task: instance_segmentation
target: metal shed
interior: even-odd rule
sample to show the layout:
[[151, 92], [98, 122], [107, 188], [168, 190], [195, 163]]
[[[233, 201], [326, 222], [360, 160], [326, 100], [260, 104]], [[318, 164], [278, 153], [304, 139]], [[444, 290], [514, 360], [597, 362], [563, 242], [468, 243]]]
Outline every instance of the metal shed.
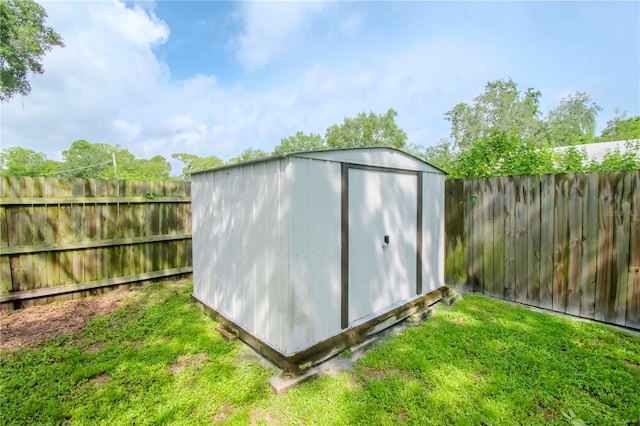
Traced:
[[286, 154], [194, 173], [192, 179], [193, 301], [203, 310], [220, 321], [247, 343], [289, 371], [299, 372], [440, 299], [444, 288], [444, 172], [426, 162], [393, 148], [358, 148]]

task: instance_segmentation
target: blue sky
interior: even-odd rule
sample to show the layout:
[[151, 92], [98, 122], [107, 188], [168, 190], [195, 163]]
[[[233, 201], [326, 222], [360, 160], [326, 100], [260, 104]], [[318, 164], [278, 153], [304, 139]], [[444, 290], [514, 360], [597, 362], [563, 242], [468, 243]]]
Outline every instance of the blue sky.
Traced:
[[598, 121], [599, 131], [614, 114], [614, 107], [640, 116], [640, 2], [249, 2], [105, 2], [43, 2], [49, 14], [48, 22], [64, 37], [66, 48], [53, 50], [44, 60], [45, 75], [32, 77], [32, 95], [2, 105], [2, 146], [20, 145], [43, 152], [56, 160], [76, 138], [121, 145], [140, 157], [185, 152], [228, 159], [249, 147], [271, 150], [281, 139], [298, 131], [323, 133], [327, 127], [365, 110], [383, 114], [389, 107], [398, 110], [397, 122], [407, 131], [411, 143], [429, 146], [448, 136], [449, 126], [443, 115], [460, 102], [468, 102], [481, 92], [488, 81], [511, 78], [524, 90], [530, 86], [541, 91], [543, 113], [556, 106], [561, 98], [576, 91], [586, 91], [603, 108]]

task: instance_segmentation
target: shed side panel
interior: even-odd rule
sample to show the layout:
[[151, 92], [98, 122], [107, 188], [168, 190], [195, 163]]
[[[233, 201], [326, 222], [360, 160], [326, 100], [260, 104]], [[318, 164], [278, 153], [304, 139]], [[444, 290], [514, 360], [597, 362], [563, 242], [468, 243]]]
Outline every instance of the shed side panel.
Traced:
[[241, 228], [242, 236], [242, 255], [241, 280], [237, 283], [241, 285], [241, 299], [244, 308], [236, 314], [246, 329], [256, 332], [255, 311], [258, 307], [256, 297], [256, 271], [262, 244], [264, 244], [264, 239], [260, 238], [261, 233], [257, 225], [257, 221], [261, 212], [256, 210], [258, 199], [263, 191], [261, 187], [264, 181], [263, 174], [259, 169], [263, 163], [255, 163], [241, 168], [242, 174], [242, 203], [244, 207], [241, 214], [237, 212], [242, 218]]
[[442, 174], [425, 174], [422, 175], [423, 181], [423, 212], [422, 257], [423, 261], [422, 268], [422, 293], [426, 294], [444, 285], [444, 184], [445, 176]]
[[274, 305], [277, 306], [278, 315], [277, 313], [279, 331], [277, 332], [279, 339], [278, 346], [284, 354], [291, 354], [291, 344], [292, 322], [293, 315], [292, 310], [292, 299], [290, 277], [290, 266], [291, 262], [290, 245], [292, 205], [293, 168], [289, 157], [280, 161], [279, 202], [279, 212], [278, 212], [280, 227], [279, 244], [280, 242], [280, 281], [275, 291], [274, 297], [278, 300]]
[[264, 340], [268, 340], [269, 332], [269, 325], [271, 321], [268, 307], [270, 299], [269, 288], [269, 262], [267, 258], [269, 250], [260, 250], [260, 247], [268, 246], [271, 232], [273, 232], [274, 225], [268, 223], [273, 209], [271, 205], [276, 203], [268, 203], [269, 198], [269, 180], [268, 165], [275, 163], [273, 162], [256, 163], [253, 167], [254, 177], [253, 183], [254, 187], [252, 205], [252, 219], [255, 231], [253, 237], [256, 241], [253, 250], [254, 264], [251, 272], [254, 288], [255, 309], [252, 314], [253, 318], [255, 334]]
[[255, 326], [255, 334], [275, 347], [281, 350], [282, 344], [280, 326], [282, 319], [281, 313], [282, 291], [281, 265], [282, 261], [280, 241], [281, 222], [280, 217], [280, 160], [255, 164], [255, 179], [253, 183], [257, 189], [253, 206], [254, 224], [253, 228], [255, 268], [255, 308], [254, 312]]
[[288, 238], [281, 235], [281, 212], [280, 199], [281, 179], [280, 158], [273, 161], [248, 164], [249, 165], [193, 175], [193, 202], [194, 293], [198, 298], [248, 331], [278, 349], [282, 350], [283, 309], [282, 298], [287, 294], [283, 287], [282, 265], [286, 261]]
[[341, 332], [340, 322], [341, 234], [341, 163], [302, 158], [292, 158], [290, 162], [290, 170], [293, 184], [291, 194], [292, 205], [289, 264], [292, 308], [292, 337], [289, 352], [295, 352]]
[[212, 224], [214, 223], [213, 215], [214, 174], [202, 174], [193, 177], [191, 185], [192, 201], [192, 239], [194, 295], [214, 307], [214, 290], [212, 280], [213, 272], [212, 268], [214, 251], [209, 248], [214, 244]]
[[216, 244], [215, 248], [216, 254], [213, 268], [214, 272], [213, 278], [218, 302], [218, 310], [244, 327], [242, 319], [239, 314], [238, 300], [242, 297], [238, 294], [241, 290], [240, 285], [240, 274], [242, 266], [242, 227], [244, 207], [242, 204], [241, 167], [216, 173], [216, 187], [218, 203], [214, 207], [217, 220]]

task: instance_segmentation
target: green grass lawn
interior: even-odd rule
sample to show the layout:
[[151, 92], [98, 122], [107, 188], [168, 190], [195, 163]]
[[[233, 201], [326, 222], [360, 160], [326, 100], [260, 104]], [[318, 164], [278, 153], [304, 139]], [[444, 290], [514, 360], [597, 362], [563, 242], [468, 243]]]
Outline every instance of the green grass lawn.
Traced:
[[209, 424], [213, 423], [254, 424], [421, 424], [571, 424], [562, 414], [572, 412], [588, 425], [640, 424], [640, 339], [598, 324], [579, 322], [536, 312], [477, 295], [467, 295], [451, 309], [441, 308], [433, 318], [383, 342], [355, 365], [354, 369], [312, 381], [278, 398], [272, 395], [266, 379], [277, 371], [263, 366], [238, 342], [226, 343], [215, 329], [216, 323], [189, 304], [190, 285], [153, 284], [133, 291], [140, 293], [115, 313], [94, 319], [84, 331], [15, 352], [2, 351], [0, 365], [0, 424]]

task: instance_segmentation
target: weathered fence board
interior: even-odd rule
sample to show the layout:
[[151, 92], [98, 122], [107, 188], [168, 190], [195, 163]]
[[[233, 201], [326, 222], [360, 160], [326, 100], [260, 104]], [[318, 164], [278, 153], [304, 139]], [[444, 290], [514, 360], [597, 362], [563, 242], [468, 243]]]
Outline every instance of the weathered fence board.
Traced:
[[495, 193], [492, 198], [493, 204], [493, 272], [494, 282], [490, 295], [498, 297], [504, 297], [504, 207], [504, 179], [497, 179], [494, 187]]
[[[473, 203], [471, 189], [471, 184], [466, 184], [464, 181], [463, 191], [464, 213], [463, 217], [459, 219], [463, 224], [464, 228], [465, 241], [467, 242], [465, 261], [465, 275], [464, 279], [466, 291], [473, 291], [474, 268], [473, 263], [473, 253], [472, 249], [473, 245], [473, 216], [472, 211]], [[456, 226], [452, 223], [448, 224], [449, 229]]]
[[540, 307], [547, 309], [553, 309], [553, 223], [555, 204], [554, 192], [555, 180], [555, 175], [546, 175], [541, 177], [540, 204], [540, 221], [541, 225], [540, 244]]
[[580, 311], [579, 316], [591, 319], [595, 318], [595, 300], [598, 244], [598, 205], [597, 201], [598, 187], [598, 179], [596, 174], [589, 174], [584, 179], [585, 183], [583, 196], [582, 227], [582, 234], [583, 244], [581, 264], [581, 280]]
[[505, 268], [504, 299], [511, 301], [515, 301], [516, 295], [516, 228], [515, 201], [515, 182], [513, 177], [509, 177], [505, 179], [504, 194], [505, 199], [504, 214], [504, 221], [505, 235], [504, 239], [505, 255], [504, 262]]
[[584, 188], [584, 180], [575, 175], [570, 175], [569, 180], [568, 215], [569, 239], [568, 268], [566, 298], [567, 300], [566, 313], [573, 315], [579, 315], [580, 311], [580, 285], [582, 273], [581, 266], [583, 241], [582, 228], [583, 228], [582, 219], [583, 208], [582, 208]]
[[515, 269], [516, 267], [515, 282], [515, 301], [523, 303], [527, 301], [527, 281], [528, 273], [527, 250], [526, 205], [526, 182], [525, 177], [520, 177], [515, 178], [515, 207], [516, 229], [515, 236], [516, 256]]
[[552, 307], [554, 311], [566, 312], [567, 271], [568, 266], [568, 186], [567, 175], [557, 175], [555, 181], [554, 238], [554, 255], [553, 296]]
[[[447, 281], [464, 284], [467, 291], [483, 292], [488, 295], [573, 315], [640, 329], [640, 193], [640, 171], [625, 172], [504, 177], [447, 181], [445, 195], [447, 209], [461, 207], [455, 212], [447, 211], [445, 216], [446, 246], [446, 264], [464, 266], [460, 268], [445, 268]], [[459, 232], [463, 238], [455, 237]]]
[[540, 190], [539, 177], [530, 175], [527, 179], [527, 196], [526, 200], [527, 212], [527, 260], [527, 303], [538, 306], [540, 302], [540, 280], [539, 276], [540, 272], [539, 268], [540, 256]]
[[481, 284], [482, 292], [489, 294], [493, 294], [494, 277], [493, 272], [493, 255], [494, 251], [493, 228], [493, 189], [489, 184], [478, 190], [481, 201], [481, 206], [480, 215], [482, 223], [482, 230], [481, 234], [483, 273]]
[[134, 282], [137, 275], [142, 280], [190, 271], [191, 263], [190, 183], [185, 182], [147, 182], [17, 177], [2, 177], [0, 187], [0, 305], [3, 309], [81, 297], [89, 292], [100, 293], [107, 286]]
[[630, 207], [631, 230], [630, 235], [630, 251], [629, 274], [627, 292], [627, 308], [626, 325], [635, 328], [640, 328], [640, 197], [637, 192], [640, 191], [640, 172], [636, 172], [630, 179], [631, 184], [630, 189], [631, 200]]

